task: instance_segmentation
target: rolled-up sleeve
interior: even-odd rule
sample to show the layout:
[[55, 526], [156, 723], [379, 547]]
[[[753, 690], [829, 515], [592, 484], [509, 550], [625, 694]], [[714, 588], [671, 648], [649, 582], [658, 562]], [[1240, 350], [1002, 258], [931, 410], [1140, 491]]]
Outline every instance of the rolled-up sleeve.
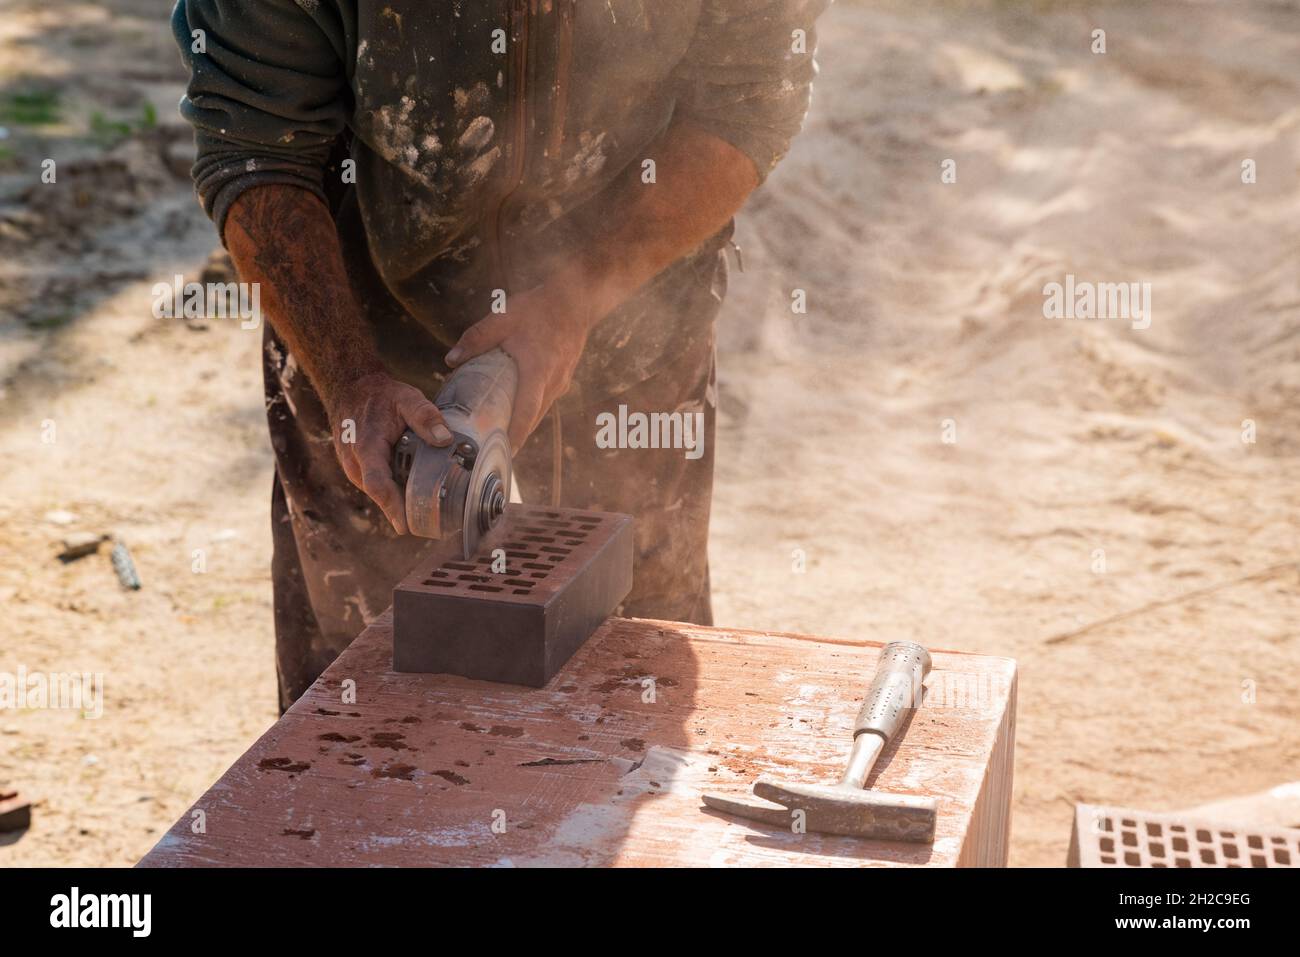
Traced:
[[698, 27], [686, 55], [674, 71], [678, 113], [749, 155], [762, 181], [785, 155], [809, 108], [812, 82], [817, 69], [814, 59], [816, 37], [815, 21], [831, 0], [704, 0]]
[[271, 183], [299, 185], [322, 197], [323, 172], [334, 141], [346, 123], [343, 29], [336, 6], [326, 0], [178, 0], [172, 19], [173, 32], [191, 77], [179, 111], [195, 130], [197, 158], [191, 173], [202, 204], [223, 234], [226, 214], [237, 197], [249, 187]]

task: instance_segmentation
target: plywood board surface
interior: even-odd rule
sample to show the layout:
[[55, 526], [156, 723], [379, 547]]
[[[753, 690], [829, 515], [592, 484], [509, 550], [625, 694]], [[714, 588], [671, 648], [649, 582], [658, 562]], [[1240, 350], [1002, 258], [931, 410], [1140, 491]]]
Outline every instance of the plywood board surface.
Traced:
[[145, 866], [197, 866], [892, 865], [1004, 864], [1014, 737], [1015, 664], [1007, 659], [935, 651], [926, 699], [901, 738], [887, 749], [868, 785], [880, 790], [933, 795], [940, 803], [936, 842], [931, 847], [806, 834], [746, 822], [701, 808], [701, 791], [745, 792], [760, 773], [811, 782], [837, 779], [849, 747], [853, 719], [870, 682], [880, 644], [629, 619], [610, 619], [546, 687], [537, 689], [391, 670], [391, 618], [388, 612], [362, 633], [311, 689], [210, 788], [141, 862]]

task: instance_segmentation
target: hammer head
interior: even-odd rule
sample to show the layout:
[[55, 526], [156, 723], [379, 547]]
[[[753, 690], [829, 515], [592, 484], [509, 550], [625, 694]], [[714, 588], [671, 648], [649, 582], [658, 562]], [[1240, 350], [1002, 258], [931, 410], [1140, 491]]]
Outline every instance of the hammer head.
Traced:
[[790, 811], [804, 810], [806, 828], [810, 831], [875, 839], [929, 843], [933, 841], [938, 804], [931, 798], [875, 792], [855, 787], [792, 783], [760, 778], [753, 786], [755, 796], [786, 806]]
[[842, 785], [831, 786], [783, 782], [761, 777], [753, 786], [755, 796], [783, 805], [785, 809], [736, 801], [705, 798], [706, 803], [718, 809], [770, 823], [789, 826], [794, 812], [804, 811], [804, 827], [809, 831], [873, 839], [927, 843], [933, 842], [937, 809], [935, 799], [870, 791]]

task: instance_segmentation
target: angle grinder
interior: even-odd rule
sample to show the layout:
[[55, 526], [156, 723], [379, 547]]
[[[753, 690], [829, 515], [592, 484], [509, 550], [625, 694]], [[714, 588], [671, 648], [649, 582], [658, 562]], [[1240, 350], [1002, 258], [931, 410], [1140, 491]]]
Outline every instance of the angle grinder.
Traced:
[[444, 539], [460, 535], [464, 559], [473, 558], [483, 537], [500, 521], [511, 493], [511, 454], [508, 431], [519, 376], [514, 360], [499, 348], [464, 362], [452, 372], [434, 400], [454, 438], [451, 445], [442, 447], [428, 445], [408, 428], [393, 448], [393, 477], [403, 493], [407, 523], [411, 534], [432, 539]]

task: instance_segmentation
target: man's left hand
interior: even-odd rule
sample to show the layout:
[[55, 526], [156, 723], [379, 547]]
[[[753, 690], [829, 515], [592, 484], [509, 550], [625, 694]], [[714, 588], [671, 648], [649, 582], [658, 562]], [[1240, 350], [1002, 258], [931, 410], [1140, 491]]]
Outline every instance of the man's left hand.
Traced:
[[589, 311], [566, 283], [551, 282], [510, 298], [505, 313], [488, 315], [469, 328], [446, 356], [447, 364], [453, 368], [498, 346], [516, 361], [519, 377], [509, 434], [512, 450], [517, 452], [556, 400], [567, 392], [592, 325]]

